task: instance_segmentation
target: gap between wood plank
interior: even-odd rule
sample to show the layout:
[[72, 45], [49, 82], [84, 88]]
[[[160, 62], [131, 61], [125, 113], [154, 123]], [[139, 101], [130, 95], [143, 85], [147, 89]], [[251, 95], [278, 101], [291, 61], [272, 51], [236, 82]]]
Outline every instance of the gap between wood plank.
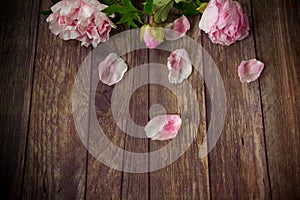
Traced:
[[[270, 190], [269, 189], [270, 195], [270, 199], [272, 200], [272, 195], [271, 182], [269, 168], [268, 151], [266, 141], [265, 125], [264, 120], [264, 114], [262, 98], [261, 89], [261, 82], [259, 78], [258, 80], [259, 90], [260, 102], [262, 117], [262, 125], [264, 138], [265, 154], [266, 164], [268, 180], [268, 183]], [[255, 23], [254, 17], [255, 19], [253, 8], [253, 0], [250, 0], [251, 9], [252, 21], [252, 25], [254, 45], [255, 56], [258, 58], [256, 42], [256, 37], [255, 26], [254, 21]]]
[[[36, 32], [35, 44], [34, 51], [34, 60], [32, 74], [31, 89], [30, 100], [29, 109], [27, 130], [26, 137], [25, 153], [24, 157], [23, 170], [21, 188], [21, 199], [23, 199], [23, 194], [25, 178], [26, 169], [26, 165], [28, 149], [28, 144], [30, 128], [31, 117], [32, 107], [33, 92], [34, 84], [35, 70], [36, 62], [37, 50], [38, 42], [39, 26], [40, 18], [38, 15], [37, 19], [36, 26], [35, 25], [37, 31]], [[38, 12], [41, 12], [41, 0], [39, 0], [38, 3]]]

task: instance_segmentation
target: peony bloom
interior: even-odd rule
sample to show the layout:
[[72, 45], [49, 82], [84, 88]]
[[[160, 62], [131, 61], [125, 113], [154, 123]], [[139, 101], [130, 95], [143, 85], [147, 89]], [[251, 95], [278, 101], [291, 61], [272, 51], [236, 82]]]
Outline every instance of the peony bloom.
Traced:
[[95, 47], [101, 42], [106, 42], [109, 38], [109, 34], [112, 27], [115, 28], [115, 26], [106, 14], [100, 11], [107, 7], [107, 6], [100, 3], [99, 1], [95, 0], [83, 1], [85, 0], [63, 0], [51, 7], [53, 13], [48, 17], [46, 21], [49, 22], [49, 27], [52, 33], [59, 36], [61, 39], [65, 40], [76, 39], [82, 42], [82, 46], [88, 47], [91, 43]]
[[244, 14], [241, 6], [238, 2], [230, 0], [211, 0], [208, 5], [204, 12], [199, 24], [199, 28], [208, 33], [209, 37], [213, 43], [224, 45], [230, 45], [237, 41], [237, 40], [241, 40], [248, 36], [249, 26], [248, 19], [246, 15]]
[[255, 81], [260, 75], [264, 67], [264, 64], [261, 62], [255, 59], [253, 59], [246, 61], [242, 61], [238, 68], [238, 74], [240, 78], [240, 81], [244, 83], [244, 82], [248, 82]]
[[182, 82], [189, 77], [192, 72], [192, 65], [188, 54], [186, 50], [184, 49], [178, 49], [171, 53], [171, 54], [168, 59], [167, 67], [168, 67], [169, 72], [169, 76], [168, 76], [170, 84], [171, 83], [180, 83]]
[[99, 64], [99, 69], [98, 67], [99, 75], [99, 79], [104, 83], [110, 86], [120, 81], [123, 77], [128, 68], [127, 64], [125, 63], [123, 59], [118, 56], [117, 54], [113, 53], [111, 53], [106, 57], [104, 61]]
[[172, 23], [166, 26], [165, 32], [165, 36], [166, 40], [176, 40], [184, 36], [185, 36], [187, 31], [190, 30], [190, 24], [187, 18], [183, 15], [183, 16], [177, 19]]
[[149, 49], [153, 49], [156, 48], [159, 44], [163, 42], [164, 34], [164, 29], [161, 27], [153, 27], [149, 25], [144, 25], [141, 29], [141, 33], [140, 37], [142, 41], [143, 39], [146, 45]]
[[182, 121], [179, 115], [160, 115], [156, 117], [149, 121], [145, 128], [145, 130], [147, 137], [152, 139], [153, 140], [166, 140], [175, 138], [181, 126]]

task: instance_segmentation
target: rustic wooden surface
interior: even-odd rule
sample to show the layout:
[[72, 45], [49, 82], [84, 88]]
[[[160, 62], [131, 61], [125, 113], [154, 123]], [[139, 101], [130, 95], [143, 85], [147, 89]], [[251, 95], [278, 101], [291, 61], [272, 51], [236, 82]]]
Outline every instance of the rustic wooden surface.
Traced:
[[[77, 135], [72, 115], [72, 91], [78, 68], [92, 48], [82, 48], [77, 41], [64, 42], [51, 34], [45, 21], [46, 17], [38, 15], [39, 11], [49, 8], [52, 3], [48, 0], [26, 1], [2, 2], [0, 8], [1, 12], [0, 39], [1, 48], [0, 89], [0, 122], [1, 126], [0, 145], [1, 152], [0, 165], [0, 194], [3, 199], [184, 199], [300, 199], [300, 50], [300, 2], [296, 0], [239, 0], [249, 18], [251, 30], [250, 35], [244, 40], [228, 47], [212, 44], [206, 35], [198, 29], [199, 17], [191, 18], [192, 29], [188, 34], [200, 43], [216, 62], [224, 81], [227, 98], [227, 114], [224, 128], [217, 144], [207, 157], [199, 159], [198, 155], [199, 145], [209, 122], [210, 110], [210, 101], [203, 81], [195, 71], [188, 81], [196, 86], [196, 94], [199, 100], [201, 120], [196, 139], [188, 150], [175, 162], [167, 167], [154, 172], [137, 174], [122, 172], [110, 168], [97, 161], [85, 148]], [[110, 106], [113, 88], [98, 83], [95, 100], [96, 112], [98, 120], [110, 140], [119, 147], [134, 152], [147, 152], [159, 149], [168, 143], [135, 138], [125, 134], [115, 125]], [[180, 113], [179, 105], [173, 93], [164, 87], [151, 84], [139, 88], [132, 97], [130, 103], [130, 112], [134, 121], [143, 127], [149, 119], [149, 109], [152, 105], [159, 104], [163, 105], [168, 113]], [[265, 63], [265, 68], [259, 80], [249, 84], [241, 84], [237, 75], [237, 67], [242, 60], [255, 57]], [[165, 64], [170, 52], [143, 49], [123, 55], [131, 69], [138, 65], [154, 62]], [[124, 165], [137, 164], [123, 157]], [[128, 81], [135, 84], [139, 77]], [[153, 69], [149, 68], [149, 80]], [[204, 58], [203, 65], [208, 62]]]

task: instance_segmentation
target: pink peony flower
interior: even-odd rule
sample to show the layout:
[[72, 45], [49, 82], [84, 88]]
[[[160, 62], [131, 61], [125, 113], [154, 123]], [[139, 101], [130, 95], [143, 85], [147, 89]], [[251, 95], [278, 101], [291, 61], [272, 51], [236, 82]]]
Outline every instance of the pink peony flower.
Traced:
[[146, 45], [149, 49], [153, 49], [157, 47], [159, 44], [163, 42], [164, 36], [164, 29], [161, 27], [153, 27], [149, 25], [144, 25], [141, 30], [141, 40], [145, 40], [144, 41]]
[[153, 140], [166, 140], [170, 139], [175, 138], [181, 126], [182, 121], [179, 115], [160, 115], [156, 117], [149, 121], [145, 128], [145, 130], [147, 137], [152, 139]]
[[171, 83], [180, 83], [182, 82], [189, 77], [192, 72], [192, 65], [188, 54], [186, 50], [184, 49], [178, 49], [171, 53], [171, 54], [168, 60], [167, 66], [169, 70], [169, 76], [168, 76], [170, 84]]
[[246, 61], [242, 61], [238, 68], [238, 74], [240, 78], [240, 81], [244, 83], [244, 82], [248, 82], [255, 81], [260, 75], [264, 67], [264, 64], [261, 62], [255, 59], [253, 59]]
[[190, 24], [187, 18], [183, 15], [183, 16], [177, 19], [172, 23], [166, 26], [165, 32], [165, 36], [166, 40], [176, 40], [184, 36], [185, 36], [187, 31], [190, 30]]
[[230, 45], [237, 41], [237, 40], [241, 40], [248, 36], [249, 26], [248, 19], [246, 15], [244, 14], [241, 6], [238, 2], [230, 0], [211, 0], [208, 5], [204, 12], [199, 24], [199, 28], [208, 33], [209, 37], [213, 43], [224, 45]]
[[118, 56], [117, 54], [113, 53], [111, 53], [106, 57], [104, 61], [99, 64], [99, 69], [98, 67], [99, 75], [99, 79], [104, 83], [110, 86], [120, 81], [123, 77], [128, 68], [127, 64], [125, 63], [123, 59]]
[[99, 1], [95, 0], [83, 1], [85, 0], [63, 0], [51, 7], [53, 13], [48, 17], [46, 21], [49, 22], [49, 27], [52, 33], [59, 36], [61, 39], [65, 40], [76, 39], [82, 42], [82, 46], [88, 47], [91, 43], [95, 47], [101, 42], [106, 42], [109, 38], [109, 34], [112, 27], [115, 28], [115, 26], [106, 14], [100, 11], [107, 7], [107, 6], [100, 3]]

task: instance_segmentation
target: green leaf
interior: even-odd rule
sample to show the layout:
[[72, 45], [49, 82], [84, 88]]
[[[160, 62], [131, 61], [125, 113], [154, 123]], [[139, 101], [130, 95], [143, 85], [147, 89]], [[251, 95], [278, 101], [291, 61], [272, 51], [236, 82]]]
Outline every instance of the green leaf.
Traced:
[[148, 15], [151, 15], [153, 11], [153, 7], [154, 3], [153, 5], [153, 0], [147, 0], [144, 5], [144, 13]]
[[198, 7], [202, 5], [200, 4], [202, 4], [200, 0], [195, 0], [195, 2]]
[[164, 33], [164, 28], [160, 27], [151, 27], [151, 34], [157, 41], [162, 42], [164, 41], [164, 37], [165, 31]]
[[159, 4], [154, 4], [154, 20], [156, 23], [163, 22], [167, 19], [169, 11], [170, 11], [173, 6], [174, 2], [174, 0], [168, 0], [166, 1], [164, 0], [164, 4], [161, 3], [163, 2], [159, 2]]
[[107, 5], [111, 5], [115, 3], [115, 0], [99, 0], [100, 2], [101, 3]]
[[111, 5], [101, 11], [108, 14], [108, 15], [112, 15], [114, 13], [119, 13], [123, 14], [128, 12], [128, 10], [126, 8], [119, 5], [114, 5], [116, 4], [112, 5]]
[[61, 0], [51, 0], [52, 3], [55, 4], [59, 2]]
[[140, 41], [143, 41], [143, 39], [147, 26], [150, 26], [148, 25], [143, 25], [141, 28], [140, 37]]
[[39, 12], [39, 14], [44, 15], [48, 15], [52, 14], [52, 11], [50, 10], [47, 10]]
[[205, 10], [208, 4], [207, 1], [206, 3], [202, 3], [197, 9], [200, 13], [204, 13]]
[[137, 22], [143, 24], [143, 23], [139, 15], [135, 15], [131, 16], [127, 15], [128, 16], [124, 15], [123, 15], [120, 20], [117, 24], [125, 24], [128, 29], [132, 28], [130, 27], [134, 28], [138, 28]]
[[137, 10], [132, 4], [130, 0], [121, 0], [121, 1], [125, 8], [126, 7], [128, 10], [133, 11], [137, 11]]
[[175, 3], [184, 2], [186, 2], [186, 0], [175, 0]]
[[173, 0], [153, 0], [154, 5], [158, 7], [159, 7], [163, 6], [167, 4], [171, 1]]
[[174, 8], [175, 8], [179, 10], [183, 11], [183, 14], [189, 17], [190, 16], [194, 16], [200, 14], [198, 10], [197, 11], [198, 6], [192, 2], [179, 2], [174, 4]]
[[137, 28], [138, 28], [138, 23], [144, 24], [140, 17], [141, 13], [142, 15], [143, 13], [134, 7], [130, 0], [121, 0], [121, 2], [116, 2], [103, 10], [101, 11], [103, 12], [109, 14], [107, 15], [117, 14], [117, 16], [120, 16], [120, 20], [115, 23], [118, 24], [125, 24], [127, 28], [132, 28], [130, 27]]

